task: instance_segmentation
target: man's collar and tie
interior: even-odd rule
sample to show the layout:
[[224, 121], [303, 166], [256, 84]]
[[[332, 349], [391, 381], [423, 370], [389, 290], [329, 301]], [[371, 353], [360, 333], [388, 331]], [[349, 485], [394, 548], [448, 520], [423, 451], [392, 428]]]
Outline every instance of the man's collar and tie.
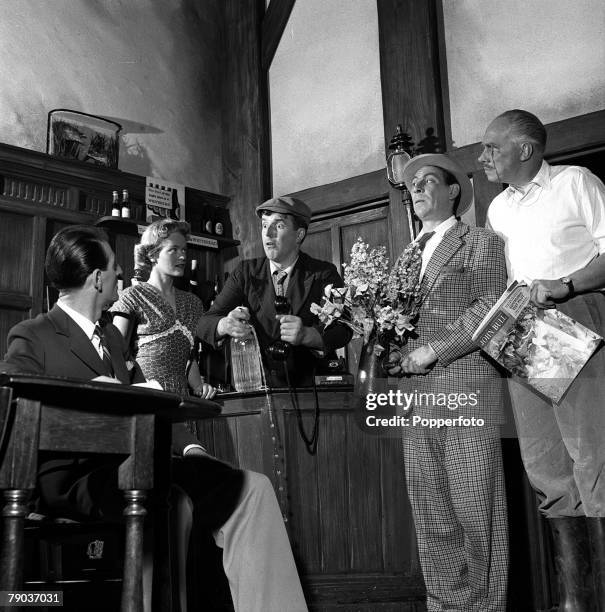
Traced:
[[457, 221], [456, 217], [452, 215], [447, 219], [435, 227], [433, 231], [421, 233], [416, 239], [416, 243], [420, 248], [422, 252], [422, 264], [420, 274], [420, 279], [423, 278], [426, 268], [433, 254], [438, 247], [447, 231], [456, 225]]
[[58, 299], [57, 306], [63, 310], [84, 333], [88, 337], [97, 353], [107, 369], [109, 375], [113, 376], [114, 372], [111, 360], [110, 352], [105, 340], [102, 328], [98, 323], [94, 323], [77, 311], [66, 304], [64, 300]]
[[284, 270], [275, 270], [272, 275], [276, 296], [285, 296], [285, 282], [288, 276], [288, 272]]
[[420, 251], [423, 251], [428, 241], [435, 235], [435, 231], [430, 231], [432, 232], [427, 232], [423, 234], [415, 241]]
[[285, 268], [283, 268], [273, 261], [269, 260], [271, 276], [276, 294], [282, 296], [286, 295], [290, 279], [291, 279], [293, 270], [299, 258], [297, 257], [295, 261]]
[[104, 336], [103, 329], [99, 323], [97, 323], [94, 328], [92, 340], [98, 351], [100, 348], [100, 355], [109, 373], [113, 376], [114, 372], [110, 352]]

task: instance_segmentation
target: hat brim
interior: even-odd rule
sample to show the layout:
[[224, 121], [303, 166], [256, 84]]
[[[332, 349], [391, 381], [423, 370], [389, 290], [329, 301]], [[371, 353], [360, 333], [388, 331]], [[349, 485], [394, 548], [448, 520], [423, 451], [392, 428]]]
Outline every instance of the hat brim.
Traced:
[[311, 211], [305, 203], [300, 200], [292, 198], [286, 198], [293, 204], [283, 201], [284, 198], [277, 197], [266, 201], [256, 207], [255, 212], [258, 217], [262, 217], [264, 211], [287, 214], [297, 217], [302, 220], [308, 225], [311, 219]]
[[444, 169], [454, 175], [460, 187], [460, 199], [456, 214], [459, 217], [470, 209], [474, 196], [472, 184], [470, 180], [459, 164], [450, 158], [443, 154], [422, 154], [411, 159], [404, 168], [403, 173], [404, 181], [409, 191], [412, 192], [412, 180], [419, 169], [425, 166], [432, 166]]

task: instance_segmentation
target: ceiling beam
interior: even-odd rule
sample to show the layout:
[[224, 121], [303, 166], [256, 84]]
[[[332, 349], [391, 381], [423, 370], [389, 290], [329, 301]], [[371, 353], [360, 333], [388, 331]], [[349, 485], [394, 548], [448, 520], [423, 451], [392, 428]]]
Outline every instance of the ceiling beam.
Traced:
[[272, 62], [282, 36], [295, 3], [295, 0], [271, 0], [269, 5], [265, 13], [262, 23], [261, 50], [261, 63], [263, 70], [268, 71]]

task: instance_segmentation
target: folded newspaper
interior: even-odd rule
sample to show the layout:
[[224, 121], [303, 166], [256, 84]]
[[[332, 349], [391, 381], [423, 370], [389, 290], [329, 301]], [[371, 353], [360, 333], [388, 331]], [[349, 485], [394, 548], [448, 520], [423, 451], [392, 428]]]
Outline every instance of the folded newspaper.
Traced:
[[563, 395], [602, 340], [600, 336], [568, 316], [554, 309], [538, 309], [529, 302], [530, 291], [528, 286], [515, 281], [506, 291], [482, 321], [473, 336], [473, 341], [485, 352], [514, 375], [526, 380], [528, 384], [555, 402], [559, 402]]

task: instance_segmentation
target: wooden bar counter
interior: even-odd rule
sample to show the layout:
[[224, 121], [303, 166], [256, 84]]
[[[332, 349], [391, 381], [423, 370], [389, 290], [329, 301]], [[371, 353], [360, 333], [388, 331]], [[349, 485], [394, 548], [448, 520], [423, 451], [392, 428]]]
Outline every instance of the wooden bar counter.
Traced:
[[[405, 489], [400, 439], [372, 436], [361, 431], [354, 418], [355, 399], [351, 387], [334, 387], [318, 390], [320, 410], [318, 447], [315, 455], [309, 454], [299, 433], [296, 414], [287, 389], [272, 390], [270, 394], [278, 437], [281, 441], [280, 458], [275, 457], [268, 397], [262, 392], [248, 394], [228, 393], [215, 398], [224, 406], [220, 417], [200, 422], [200, 437], [210, 452], [219, 458], [240, 467], [264, 473], [271, 478], [280, 499], [279, 485], [286, 487], [282, 499], [291, 541], [310, 609], [320, 611], [404, 611], [421, 610], [424, 587], [418, 563], [413, 523]], [[307, 435], [312, 431], [315, 409], [313, 389], [301, 389], [296, 393]], [[285, 477], [275, 475], [281, 464], [285, 469]]]

